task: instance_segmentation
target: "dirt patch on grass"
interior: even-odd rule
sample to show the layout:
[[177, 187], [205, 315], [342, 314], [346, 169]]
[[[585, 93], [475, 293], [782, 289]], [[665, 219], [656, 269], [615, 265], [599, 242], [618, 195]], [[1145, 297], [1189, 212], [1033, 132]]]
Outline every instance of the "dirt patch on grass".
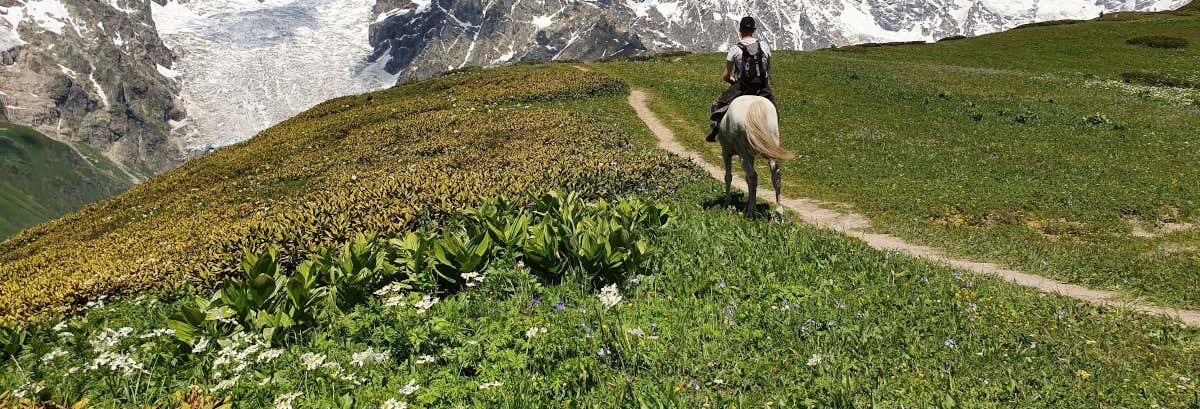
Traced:
[[1200, 227], [1196, 223], [1178, 222], [1172, 222], [1152, 223], [1144, 222], [1135, 217], [1125, 217], [1124, 220], [1131, 225], [1131, 235], [1135, 237], [1151, 239], [1169, 235], [1174, 233], [1192, 230]]

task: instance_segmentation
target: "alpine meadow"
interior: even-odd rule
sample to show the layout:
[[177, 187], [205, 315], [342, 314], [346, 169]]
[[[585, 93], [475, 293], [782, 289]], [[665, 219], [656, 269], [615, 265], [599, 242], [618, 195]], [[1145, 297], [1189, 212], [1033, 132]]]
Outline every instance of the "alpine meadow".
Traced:
[[[455, 70], [381, 91], [329, 100], [237, 144], [221, 148], [72, 213], [12, 234], [0, 246], [0, 408], [532, 408], [817, 408], [1200, 407], [1200, 331], [1185, 316], [1200, 306], [1200, 4], [1174, 11], [1109, 13], [1093, 20], [1041, 22], [994, 34], [927, 43], [863, 44], [807, 52], [775, 50], [772, 75], [782, 147], [796, 156], [783, 164], [783, 201], [868, 219], [862, 238], [806, 223], [802, 210], [763, 200], [752, 219], [724, 203], [724, 181], [709, 177], [721, 162], [720, 146], [704, 142], [711, 100], [722, 92], [723, 55], [678, 53]], [[870, 236], [942, 250], [950, 258], [988, 263], [1117, 296], [1117, 301], [1097, 302], [896, 251], [879, 250]], [[35, 162], [70, 149], [25, 129], [3, 125], [0, 153]], [[29, 220], [60, 215], [32, 200], [0, 200], [0, 209], [39, 213]], [[83, 178], [100, 190], [115, 184], [107, 174], [51, 174], [45, 178]], [[1169, 308], [1181, 314], [1152, 314], [1134, 305]], [[34, 180], [7, 178], [9, 167], [0, 189]], [[646, 113], [630, 95], [645, 95]]]

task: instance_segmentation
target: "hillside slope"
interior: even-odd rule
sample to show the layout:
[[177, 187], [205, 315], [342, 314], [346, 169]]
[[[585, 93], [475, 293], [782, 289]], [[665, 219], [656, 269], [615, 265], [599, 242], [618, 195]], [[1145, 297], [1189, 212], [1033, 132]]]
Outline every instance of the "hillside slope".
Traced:
[[32, 129], [11, 124], [0, 122], [0, 240], [32, 225], [62, 216], [87, 204], [115, 195], [128, 188], [132, 184], [118, 168], [101, 155], [95, 154], [85, 159], [68, 145], [52, 140]]
[[268, 242], [282, 246], [284, 257], [321, 248], [365, 232], [391, 234], [406, 231], [447, 211], [463, 207], [482, 194], [514, 193], [553, 187], [579, 187], [592, 194], [605, 195], [637, 188], [650, 188], [681, 163], [664, 154], [634, 147], [624, 135], [589, 117], [538, 103], [619, 95], [627, 91], [625, 84], [600, 74], [584, 73], [565, 65], [515, 67], [486, 73], [472, 70], [375, 93], [331, 100], [268, 130], [245, 143], [225, 148], [136, 186], [121, 195], [55, 221], [25, 231], [0, 244], [0, 322], [55, 311], [69, 311], [102, 296], [180, 285], [192, 279], [204, 280], [234, 269], [240, 249]]
[[[780, 111], [783, 145], [800, 156], [785, 166], [785, 194], [845, 203], [874, 220], [877, 229], [974, 259], [995, 262], [1047, 277], [1191, 309], [1200, 305], [1200, 184], [1200, 149], [1200, 78], [1194, 64], [1200, 57], [1200, 15], [1183, 13], [1117, 13], [1092, 21], [1043, 24], [985, 36], [933, 44], [847, 47], [809, 53], [780, 52], [775, 57], [772, 80]], [[724, 89], [714, 70], [722, 64], [720, 55], [697, 55], [596, 65], [592, 66], [654, 93], [652, 107], [690, 150], [704, 153], [711, 163], [721, 163], [714, 145], [703, 143], [706, 105]]]

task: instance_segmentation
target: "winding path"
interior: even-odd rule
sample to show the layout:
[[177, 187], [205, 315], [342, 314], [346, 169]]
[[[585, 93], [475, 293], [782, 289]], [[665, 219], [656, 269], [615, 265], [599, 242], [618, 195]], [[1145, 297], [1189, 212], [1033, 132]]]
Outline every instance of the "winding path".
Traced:
[[[1064, 283], [1045, 277], [1007, 268], [996, 264], [972, 261], [949, 256], [935, 248], [911, 243], [897, 236], [870, 232], [871, 222], [865, 215], [828, 209], [833, 203], [801, 198], [789, 198], [784, 196], [778, 204], [793, 212], [806, 222], [820, 228], [826, 228], [860, 239], [875, 249], [900, 252], [946, 265], [956, 269], [980, 274], [996, 276], [1017, 284], [1034, 288], [1040, 291], [1058, 294], [1099, 306], [1125, 308], [1143, 313], [1173, 318], [1193, 327], [1200, 327], [1200, 311], [1162, 307], [1125, 300], [1117, 293]], [[639, 117], [650, 129], [656, 137], [659, 147], [698, 164], [717, 180], [724, 180], [724, 169], [706, 162], [700, 155], [685, 148], [675, 139], [673, 131], [667, 127], [647, 105], [648, 93], [639, 89], [633, 89], [627, 100]], [[772, 202], [774, 194], [766, 189], [759, 189], [758, 196]], [[743, 178], [735, 178], [734, 186], [744, 191], [747, 187]]]

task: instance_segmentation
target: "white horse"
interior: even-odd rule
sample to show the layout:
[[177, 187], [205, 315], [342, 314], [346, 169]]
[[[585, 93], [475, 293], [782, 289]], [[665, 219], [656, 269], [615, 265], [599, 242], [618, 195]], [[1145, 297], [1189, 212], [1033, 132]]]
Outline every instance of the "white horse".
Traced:
[[777, 111], [771, 101], [763, 97], [747, 95], [736, 98], [730, 105], [720, 124], [718, 138], [722, 146], [725, 171], [725, 202], [727, 207], [732, 204], [731, 187], [733, 177], [732, 158], [735, 154], [741, 158], [746, 179], [748, 195], [744, 212], [746, 218], [753, 217], [756, 206], [757, 175], [754, 165], [756, 155], [760, 155], [768, 160], [776, 196], [777, 212], [782, 212], [779, 206], [781, 183], [781, 161], [792, 158], [792, 154], [783, 149], [780, 145]]

